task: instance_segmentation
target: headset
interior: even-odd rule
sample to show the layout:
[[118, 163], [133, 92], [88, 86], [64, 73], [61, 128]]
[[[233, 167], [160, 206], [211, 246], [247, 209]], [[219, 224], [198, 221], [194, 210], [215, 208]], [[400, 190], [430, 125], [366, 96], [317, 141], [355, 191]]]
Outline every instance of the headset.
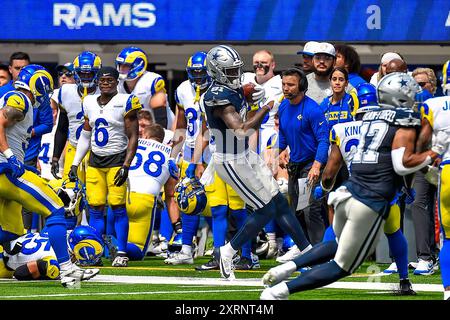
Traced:
[[308, 88], [308, 82], [306, 76], [306, 74], [301, 69], [295, 68], [291, 68], [287, 70], [284, 72], [289, 73], [294, 73], [298, 75], [299, 77], [299, 91], [302, 92], [306, 92]]

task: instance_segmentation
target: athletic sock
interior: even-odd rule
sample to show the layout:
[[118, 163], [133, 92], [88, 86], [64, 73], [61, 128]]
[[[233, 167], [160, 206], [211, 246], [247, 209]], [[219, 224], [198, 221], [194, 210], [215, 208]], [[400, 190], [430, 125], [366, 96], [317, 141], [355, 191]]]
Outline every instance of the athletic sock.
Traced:
[[408, 246], [407, 241], [400, 229], [392, 234], [386, 234], [388, 241], [389, 246], [398, 270], [400, 279], [408, 278]]

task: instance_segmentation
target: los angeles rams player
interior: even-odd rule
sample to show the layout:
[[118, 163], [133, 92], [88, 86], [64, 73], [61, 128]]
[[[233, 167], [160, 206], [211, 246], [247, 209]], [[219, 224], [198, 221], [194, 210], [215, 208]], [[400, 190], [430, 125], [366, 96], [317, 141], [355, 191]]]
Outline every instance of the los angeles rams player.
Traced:
[[154, 118], [155, 122], [167, 129], [171, 129], [173, 123], [174, 115], [169, 106], [167, 98], [164, 79], [157, 73], [146, 71], [148, 62], [146, 54], [142, 49], [133, 46], [124, 48], [117, 56], [115, 62], [120, 75], [119, 93], [133, 94], [138, 97], [143, 108], [151, 111]]
[[129, 219], [129, 231], [127, 249], [127, 256], [132, 260], [142, 260], [146, 253], [150, 240], [157, 208], [157, 197], [159, 196], [161, 189], [170, 177], [168, 166], [168, 160], [170, 156], [171, 147], [163, 143], [165, 133], [163, 127], [157, 124], [153, 124], [142, 129], [142, 134], [138, 141], [137, 153], [131, 164], [129, 173], [130, 193], [130, 201], [127, 201], [127, 212]]
[[29, 140], [33, 123], [33, 115], [32, 108], [48, 102], [48, 95], [53, 89], [53, 81], [51, 75], [40, 65], [30, 65], [23, 68], [14, 84], [17, 91], [12, 91], [6, 94], [0, 101], [0, 166], [2, 170], [0, 177], [0, 200], [1, 204], [0, 217], [0, 243], [11, 241], [23, 233], [23, 226], [21, 212], [22, 206], [26, 209], [46, 217], [46, 225], [50, 241], [61, 269], [61, 282], [63, 286], [70, 286], [81, 280], [86, 280], [96, 275], [100, 271], [96, 269], [84, 270], [77, 267], [70, 261], [65, 240], [66, 228], [63, 203], [60, 199], [44, 180], [31, 171], [25, 170], [23, 162], [25, 149]]
[[[50, 243], [48, 235], [44, 230], [39, 233], [28, 233], [6, 244], [7, 248], [0, 256], [0, 278], [11, 278], [12, 276], [19, 280], [52, 280], [57, 279], [60, 275], [60, 267], [56, 258], [55, 253]], [[77, 226], [67, 234], [67, 241], [70, 255], [77, 264], [84, 266], [98, 265], [103, 252], [103, 246], [101, 238], [97, 235], [96, 230], [88, 226]]]
[[416, 128], [420, 125], [420, 121], [412, 110], [416, 93], [421, 89], [411, 76], [403, 73], [392, 73], [382, 78], [377, 88], [377, 99], [381, 109], [366, 113], [362, 120], [360, 140], [352, 161], [350, 179], [334, 192], [330, 193], [328, 203], [334, 205], [335, 213], [333, 225], [338, 241], [337, 251], [333, 260], [329, 261], [330, 255], [330, 245], [335, 246], [332, 241], [319, 244], [297, 260], [303, 262], [307, 260], [314, 267], [290, 282], [278, 284], [263, 291], [260, 298], [264, 300], [287, 299], [289, 294], [321, 287], [353, 273], [375, 246], [379, 233], [389, 212], [390, 205], [402, 183], [401, 176], [413, 173], [431, 163], [441, 154], [448, 143], [448, 138], [434, 141], [432, 149], [421, 153], [414, 153], [416, 138]]
[[[445, 96], [433, 98], [426, 100], [421, 109], [422, 121], [423, 130], [416, 147], [420, 150], [426, 147], [430, 140], [438, 140], [441, 136], [450, 135], [450, 60], [443, 65], [443, 75], [442, 88]], [[450, 149], [447, 147], [442, 157], [442, 162], [434, 165], [439, 165], [440, 171], [440, 175], [438, 183], [438, 209], [442, 231], [444, 237], [439, 256], [440, 260], [442, 282], [444, 289], [444, 300], [450, 300]]]
[[[304, 251], [311, 247], [305, 236], [299, 223], [284, 197], [279, 191], [277, 182], [273, 178], [270, 170], [260, 157], [249, 149], [248, 138], [260, 125], [263, 119], [273, 106], [273, 101], [266, 104], [250, 119], [246, 120], [248, 107], [241, 88], [241, 79], [243, 63], [238, 53], [231, 46], [220, 45], [211, 49], [207, 55], [207, 62], [208, 72], [213, 79], [213, 83], [202, 97], [208, 126], [216, 140], [216, 150], [203, 176], [207, 175], [212, 176], [214, 170], [225, 182], [229, 184], [250, 207], [254, 209], [254, 213], [248, 216], [246, 224], [241, 228], [229, 243], [224, 246], [220, 247], [220, 267], [222, 276], [230, 280], [234, 279], [234, 273], [232, 267], [232, 257], [244, 243], [254, 237], [270, 219], [274, 218], [284, 231], [291, 235], [300, 249]], [[264, 91], [262, 87], [257, 91]]]
[[[80, 137], [84, 122], [82, 106], [82, 101], [87, 95], [98, 94], [97, 81], [97, 74], [101, 67], [101, 60], [99, 56], [89, 51], [82, 51], [74, 60], [74, 77], [77, 84], [65, 84], [58, 90], [57, 103], [60, 111], [54, 143], [54, 149], [52, 159], [52, 174], [56, 179], [60, 179], [59, 174], [59, 160], [64, 149], [65, 149], [67, 139], [69, 140], [65, 154], [65, 161], [63, 175], [63, 179], [67, 179], [73, 159], [76, 153], [77, 144]], [[85, 171], [81, 167], [78, 175], [82, 181], [85, 181]]]
[[90, 216], [89, 224], [95, 228], [102, 236], [105, 231], [105, 223], [103, 217], [105, 206], [107, 201], [112, 210], [115, 220], [114, 224], [118, 245], [118, 251], [112, 265], [118, 267], [127, 266], [128, 260], [126, 253], [129, 225], [126, 209], [127, 180], [129, 168], [136, 153], [138, 142], [138, 125], [137, 114], [141, 107], [139, 100], [136, 96], [128, 94], [120, 94], [117, 89], [119, 73], [114, 67], [102, 67], [98, 73], [98, 79], [100, 94], [86, 96], [83, 102], [83, 108], [85, 121], [78, 141], [77, 150], [70, 170], [69, 177], [74, 182], [77, 178], [78, 166], [91, 146], [91, 151], [88, 168], [86, 174], [86, 190]]

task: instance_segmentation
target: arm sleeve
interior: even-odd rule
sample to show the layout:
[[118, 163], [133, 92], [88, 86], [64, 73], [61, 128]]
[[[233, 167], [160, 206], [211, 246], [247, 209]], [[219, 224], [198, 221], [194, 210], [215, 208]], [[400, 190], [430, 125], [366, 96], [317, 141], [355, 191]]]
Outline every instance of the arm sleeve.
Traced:
[[43, 135], [52, 131], [53, 123], [53, 119], [52, 110], [49, 102], [40, 106], [38, 112], [38, 125], [34, 127], [35, 136], [39, 137]]
[[67, 139], [69, 127], [69, 122], [67, 114], [64, 110], [60, 109], [60, 113], [58, 119], [57, 128], [55, 134], [54, 145], [53, 158], [61, 159], [60, 158], [62, 153], [64, 149]]
[[318, 141], [318, 145], [316, 153], [315, 160], [319, 162], [323, 165], [327, 162], [329, 145], [329, 132], [327, 123], [325, 117], [320, 108], [313, 108], [313, 110], [310, 114], [310, 121], [313, 133], [315, 136], [316, 141]]
[[90, 140], [92, 132], [93, 131], [87, 131], [83, 129], [81, 133], [80, 137], [78, 141], [76, 153], [73, 160], [72, 165], [78, 166], [88, 151], [90, 147]]

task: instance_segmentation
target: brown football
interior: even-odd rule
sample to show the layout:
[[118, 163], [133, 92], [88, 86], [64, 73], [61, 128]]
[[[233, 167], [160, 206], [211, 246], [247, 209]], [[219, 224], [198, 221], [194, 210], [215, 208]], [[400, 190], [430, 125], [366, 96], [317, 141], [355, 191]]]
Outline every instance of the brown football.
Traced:
[[255, 91], [255, 84], [250, 82], [250, 83], [245, 84], [242, 86], [243, 92], [244, 95], [248, 103], [254, 102], [252, 100], [252, 95]]

